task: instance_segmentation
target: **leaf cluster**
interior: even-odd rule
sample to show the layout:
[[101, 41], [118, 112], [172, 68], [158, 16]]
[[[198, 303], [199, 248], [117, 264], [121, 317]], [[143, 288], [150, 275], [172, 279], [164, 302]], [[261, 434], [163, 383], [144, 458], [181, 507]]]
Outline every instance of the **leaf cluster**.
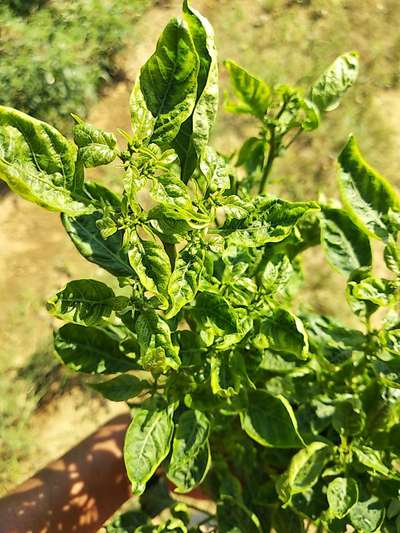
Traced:
[[[212, 28], [205, 18], [183, 1], [183, 19], [172, 19], [163, 31], [155, 51], [142, 68], [131, 95], [132, 132], [123, 132], [125, 145], [120, 149], [115, 136], [83, 121], [76, 115], [72, 142], [49, 125], [10, 108], [0, 106], [0, 176], [21, 196], [61, 215], [64, 228], [81, 255], [118, 278], [118, 291], [96, 280], [74, 280], [48, 301], [49, 312], [66, 323], [53, 336], [58, 357], [73, 370], [94, 375], [92, 386], [110, 400], [129, 402], [133, 417], [125, 438], [124, 459], [134, 493], [143, 497], [152, 490], [153, 476], [161, 464], [176, 494], [188, 493], [201, 484], [216, 502], [218, 511], [204, 520], [223, 532], [302, 532], [305, 519], [330, 532], [346, 531], [347, 524], [364, 533], [397, 531], [400, 524], [399, 486], [400, 406], [400, 318], [398, 313], [400, 282], [400, 198], [390, 184], [365, 161], [353, 136], [349, 137], [337, 160], [340, 201], [291, 202], [268, 194], [268, 179], [273, 164], [300, 135], [308, 135], [333, 110], [356, 79], [359, 61], [353, 52], [340, 56], [304, 94], [294, 87], [269, 85], [231, 61], [225, 63], [232, 82], [232, 95], [225, 104], [229, 111], [253, 116], [260, 129], [258, 135], [247, 140], [232, 158], [217, 152], [208, 144], [218, 105], [217, 59]], [[301, 254], [306, 250], [321, 245], [329, 264], [346, 278], [346, 298], [359, 323], [355, 329], [296, 304], [294, 299], [302, 281]], [[187, 511], [167, 498], [170, 518], [155, 526], [150, 515], [136, 512], [110, 526], [110, 531], [190, 531]], [[122, 169], [120, 195], [85, 179], [85, 169], [109, 163], [118, 158]], [[388, 274], [383, 278], [373, 267], [372, 239], [380, 242]]]

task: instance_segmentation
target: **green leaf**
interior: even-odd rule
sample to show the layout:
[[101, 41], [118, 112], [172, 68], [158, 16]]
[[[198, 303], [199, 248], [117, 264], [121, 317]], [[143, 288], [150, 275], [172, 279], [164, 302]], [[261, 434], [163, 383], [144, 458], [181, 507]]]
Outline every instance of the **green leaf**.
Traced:
[[400, 201], [399, 197], [387, 180], [366, 163], [361, 154], [354, 137], [350, 136], [338, 159], [339, 165], [339, 181], [342, 200], [352, 220], [372, 237], [386, 241], [390, 232], [390, 211], [400, 211]]
[[373, 495], [366, 500], [360, 501], [351, 509], [350, 514], [351, 523], [355, 528], [358, 533], [372, 533], [378, 530], [384, 519], [385, 511], [383, 505], [376, 496]]
[[60, 211], [72, 216], [86, 213], [90, 213], [93, 209], [74, 198], [75, 187], [75, 169], [76, 147], [54, 128], [47, 124], [11, 108], [0, 106], [0, 176], [14, 192], [27, 200], [35, 203], [51, 211]]
[[272, 523], [273, 529], [275, 533], [304, 533], [304, 523], [303, 519], [290, 509], [278, 508], [274, 513], [272, 519]]
[[335, 268], [347, 275], [357, 268], [364, 266], [371, 266], [372, 258], [371, 249], [368, 236], [353, 223], [351, 219], [343, 209], [324, 208], [321, 213], [321, 241], [324, 247], [329, 263]]
[[379, 474], [386, 478], [400, 479], [399, 475], [396, 475], [396, 472], [386, 466], [383, 462], [379, 451], [371, 448], [367, 446], [354, 446], [354, 452], [359, 462], [365, 466], [374, 475]]
[[171, 332], [167, 322], [160, 317], [154, 310], [149, 310], [141, 313], [137, 319], [136, 326], [137, 339], [140, 346], [140, 353], [141, 357], [140, 362], [145, 369], [157, 372], [165, 372], [171, 368], [175, 370], [179, 367], [180, 363], [178, 346], [173, 345], [171, 338]]
[[373, 276], [362, 279], [357, 283], [352, 283], [352, 296], [357, 299], [370, 302], [378, 306], [388, 306], [397, 302], [399, 289], [398, 283], [392, 280], [374, 277]]
[[376, 360], [372, 362], [372, 367], [374, 371], [378, 377], [380, 381], [390, 388], [400, 389], [400, 362], [397, 357], [386, 361]]
[[311, 88], [310, 94], [312, 102], [317, 105], [321, 112], [326, 112], [331, 111], [337, 108], [343, 95], [353, 85], [357, 78], [358, 74], [358, 55], [355, 51], [339, 56], [328, 68], [314, 84]]
[[255, 345], [261, 349], [269, 348], [276, 351], [292, 354], [301, 359], [307, 359], [308, 355], [308, 338], [302, 322], [300, 319], [285, 309], [276, 309], [272, 314], [264, 318], [260, 324], [260, 332], [255, 339]]
[[207, 336], [202, 339], [210, 346], [214, 341], [215, 336], [221, 337], [238, 331], [237, 319], [234, 310], [225, 299], [217, 294], [209, 292], [199, 292], [197, 294], [195, 307], [191, 311], [193, 317], [199, 327], [203, 330], [200, 334], [201, 338], [203, 333]]
[[153, 404], [148, 404], [141, 407], [134, 409], [132, 421], [127, 431], [124, 446], [124, 458], [128, 476], [132, 484], [132, 490], [135, 495], [139, 495], [144, 492], [146, 483], [152, 476], [160, 464], [169, 453], [174, 428], [173, 415], [176, 407], [175, 403], [166, 407], [159, 407]]
[[367, 299], [366, 301], [357, 297], [357, 289], [360, 283], [367, 279], [367, 287], [369, 286], [368, 281], [370, 279], [371, 269], [368, 267], [361, 267], [352, 272], [349, 278], [346, 289], [346, 298], [353, 312], [363, 320], [367, 320], [378, 308], [378, 306]]
[[171, 306], [166, 315], [167, 320], [173, 317], [186, 305], [195, 299], [204, 267], [204, 250], [194, 246], [187, 246], [178, 253], [175, 262], [174, 270], [170, 278], [168, 286], [168, 292], [171, 302]]
[[152, 187], [150, 193], [154, 200], [162, 203], [171, 204], [175, 204], [181, 207], [190, 209], [192, 205], [187, 188], [180, 178], [169, 173], [159, 175], [153, 179]]
[[250, 212], [249, 216], [242, 220], [234, 220], [225, 224], [220, 231], [223, 234], [227, 233], [228, 244], [240, 247], [258, 247], [270, 243], [280, 242], [289, 236], [298, 222], [308, 213], [319, 208], [317, 204], [313, 202], [288, 202], [275, 198], [259, 196], [253, 200], [253, 208]]
[[331, 458], [332, 452], [331, 447], [323, 442], [315, 441], [310, 444], [293, 456], [288, 469], [281, 479], [279, 490], [281, 499], [285, 501], [296, 494], [305, 492], [316, 484], [327, 462]]
[[102, 318], [110, 317], [111, 313], [115, 310], [119, 310], [125, 306], [128, 302], [126, 298], [121, 297], [117, 298], [112, 289], [105, 284], [96, 280], [85, 279], [68, 282], [64, 289], [59, 292], [48, 301], [48, 311], [54, 316], [67, 321], [90, 326], [100, 322]]
[[144, 240], [137, 236], [131, 239], [131, 246], [128, 253], [129, 260], [132, 267], [144, 288], [160, 298], [161, 302], [161, 308], [165, 309], [168, 305], [167, 299], [168, 287], [171, 274], [171, 266], [169, 258], [162, 244], [154, 240]]
[[254, 440], [263, 446], [281, 448], [297, 448], [304, 445], [301, 437], [298, 432], [297, 423], [294, 413], [289, 403], [284, 397], [280, 396], [274, 397], [262, 389], [250, 391], [248, 397], [249, 404], [247, 410], [241, 413], [241, 421], [242, 429]]
[[101, 235], [96, 223], [102, 216], [98, 213], [93, 213], [90, 215], [73, 218], [63, 215], [62, 222], [70, 238], [78, 250], [87, 260], [96, 264], [103, 268], [115, 276], [127, 277], [132, 276], [134, 272], [129, 263], [128, 256], [126, 252], [122, 250], [122, 232], [118, 231], [105, 240]]
[[89, 383], [90, 387], [100, 393], [107, 399], [113, 401], [126, 401], [137, 396], [143, 391], [151, 388], [150, 382], [142, 380], [132, 375], [126, 374], [122, 374], [110, 380], [98, 383]]
[[141, 69], [139, 78], [136, 83], [131, 96], [130, 105], [133, 135], [136, 142], [150, 141], [161, 146], [171, 143], [177, 135], [181, 126], [192, 113], [196, 102], [197, 94], [197, 79], [199, 67], [199, 61], [193, 41], [187, 28], [177, 19], [172, 19], [166, 27], [159, 40], [155, 52]]
[[116, 146], [117, 141], [114, 135], [101, 129], [86, 123], [76, 115], [72, 115], [77, 123], [73, 128], [74, 140], [79, 149], [78, 156], [86, 168], [96, 167], [101, 165], [105, 165], [113, 161], [117, 155]]
[[225, 105], [227, 110], [234, 113], [245, 113], [254, 115], [262, 121], [269, 105], [270, 99], [270, 88], [264, 81], [260, 80], [238, 65], [233, 61], [229, 60], [224, 62], [225, 67], [227, 68], [237, 101], [228, 101]]
[[176, 148], [180, 158], [182, 167], [182, 179], [186, 183], [201, 159], [207, 146], [218, 107], [218, 65], [213, 30], [207, 19], [189, 5], [185, 0], [183, 6], [184, 17], [187, 24], [200, 61], [197, 82], [197, 95], [195, 107], [192, 114], [183, 124], [175, 142]]
[[212, 355], [210, 362], [211, 376], [211, 388], [213, 393], [222, 397], [228, 398], [239, 393], [242, 383], [246, 383], [248, 380], [245, 366], [242, 355], [237, 351], [231, 352], [218, 352]]
[[220, 533], [260, 533], [263, 531], [260, 524], [258, 517], [253, 513], [243, 504], [239, 502], [232, 497], [228, 496], [224, 496], [217, 504], [218, 529]]
[[389, 238], [384, 251], [384, 258], [386, 266], [394, 273], [398, 276], [400, 276], [400, 246], [391, 235]]
[[210, 422], [204, 413], [196, 410], [185, 411], [180, 417], [175, 433], [173, 443], [172, 454], [167, 472], [167, 476], [177, 487], [176, 492], [183, 493], [188, 492], [201, 483], [205, 477], [210, 466], [210, 453], [208, 439], [210, 428]]
[[358, 502], [358, 486], [356, 481], [351, 478], [338, 477], [329, 483], [327, 490], [327, 497], [329, 505], [329, 511], [331, 515], [340, 519], [344, 518], [352, 508]]
[[59, 329], [54, 335], [54, 345], [57, 352], [64, 363], [73, 370], [87, 373], [110, 374], [127, 371], [136, 368], [136, 362], [128, 358], [121, 352], [117, 341], [104, 331], [93, 327], [86, 327], [74, 324], [66, 324]]
[[209, 146], [206, 149], [200, 164], [200, 170], [205, 179], [206, 183], [205, 189], [212, 193], [218, 191], [224, 191], [230, 187], [230, 178], [226, 161], [218, 152]]
[[361, 433], [365, 425], [365, 419], [366, 417], [360, 406], [353, 405], [356, 402], [346, 401], [341, 401], [336, 404], [332, 419], [332, 424], [335, 430], [340, 434], [346, 436], [353, 436]]

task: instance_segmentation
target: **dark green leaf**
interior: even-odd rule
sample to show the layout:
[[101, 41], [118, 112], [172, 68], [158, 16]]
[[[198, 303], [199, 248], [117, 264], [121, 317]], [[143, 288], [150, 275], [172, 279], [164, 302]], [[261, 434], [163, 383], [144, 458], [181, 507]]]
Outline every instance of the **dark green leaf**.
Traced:
[[124, 355], [120, 350], [118, 342], [102, 330], [91, 327], [86, 327], [74, 324], [66, 324], [57, 331], [54, 336], [54, 341], [55, 349], [64, 363], [70, 368], [75, 371], [90, 373], [101, 373], [110, 374], [127, 371], [136, 367], [136, 363]]
[[361, 406], [356, 407], [351, 401], [343, 401], [336, 404], [332, 419], [332, 424], [334, 428], [339, 434], [347, 436], [353, 436], [359, 434], [364, 429], [365, 423], [365, 413], [361, 410]]
[[167, 476], [177, 487], [176, 491], [180, 493], [188, 492], [198, 485], [202, 482], [210, 466], [210, 453], [208, 441], [210, 426], [209, 421], [205, 414], [199, 411], [190, 410], [185, 412], [180, 416], [174, 437], [173, 443], [172, 454], [167, 472]]
[[132, 275], [134, 272], [129, 263], [128, 257], [127, 253], [122, 250], [122, 232], [117, 232], [105, 240], [102, 237], [96, 223], [102, 216], [98, 213], [94, 213], [90, 215], [73, 218], [63, 215], [62, 220], [64, 226], [68, 234], [78, 250], [87, 260], [96, 264], [108, 271], [115, 276], [127, 277]]
[[149, 382], [145, 380], [141, 380], [133, 375], [126, 374], [122, 374], [112, 379], [104, 382], [96, 383], [91, 383], [90, 386], [98, 392], [102, 394], [106, 399], [113, 401], [125, 401], [135, 397], [145, 390], [150, 388], [151, 386]]
[[254, 440], [263, 446], [282, 448], [297, 448], [303, 446], [303, 442], [298, 432], [297, 423], [294, 413], [288, 401], [282, 396], [275, 397], [262, 390], [249, 391], [248, 402], [248, 409], [241, 414], [241, 422], [243, 430]]
[[132, 484], [132, 489], [134, 494], [138, 495], [144, 492], [146, 483], [152, 476], [161, 462], [163, 461], [169, 452], [174, 429], [173, 416], [176, 405], [170, 405], [167, 407], [158, 407], [153, 404], [148, 404], [138, 408], [133, 411], [133, 418], [126, 434], [124, 448], [124, 458], [128, 476]]
[[217, 503], [217, 514], [219, 530], [220, 533], [261, 533], [262, 529], [259, 520], [256, 515], [241, 503], [229, 496], [225, 496]]

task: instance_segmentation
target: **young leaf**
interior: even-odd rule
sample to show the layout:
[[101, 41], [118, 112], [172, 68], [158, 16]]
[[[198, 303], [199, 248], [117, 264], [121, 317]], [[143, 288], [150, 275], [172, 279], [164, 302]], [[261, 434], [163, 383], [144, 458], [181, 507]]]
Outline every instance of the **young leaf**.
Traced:
[[199, 67], [198, 55], [189, 32], [182, 22], [177, 19], [172, 19], [166, 27], [157, 44], [156, 51], [142, 68], [132, 93], [130, 103], [133, 137], [136, 142], [151, 142], [163, 146], [171, 143], [177, 135], [181, 126], [193, 111], [197, 96], [197, 78]]
[[250, 113], [262, 121], [267, 110], [270, 100], [270, 88], [264, 81], [260, 80], [238, 65], [234, 61], [228, 60], [224, 64], [228, 71], [235, 95], [237, 98], [237, 102], [229, 101], [225, 104], [227, 110], [234, 113]]
[[196, 299], [196, 304], [192, 311], [193, 317], [198, 325], [210, 335], [211, 345], [215, 336], [220, 336], [237, 332], [237, 318], [233, 308], [228, 303], [225, 299], [217, 294], [209, 292], [198, 292]]
[[371, 266], [372, 257], [370, 243], [367, 235], [354, 224], [351, 219], [343, 209], [328, 208], [324, 207], [321, 212], [321, 241], [324, 247], [329, 263], [335, 268], [347, 275], [357, 268], [364, 266]]
[[188, 1], [184, 0], [183, 7], [184, 18], [187, 23], [195, 47], [199, 57], [199, 71], [197, 81], [197, 98], [193, 113], [184, 123], [174, 143], [180, 158], [182, 169], [182, 178], [185, 183], [193, 173], [206, 148], [215, 119], [218, 106], [218, 68], [217, 55], [214, 40], [214, 32], [208, 21], [197, 11], [188, 5]]
[[179, 347], [172, 344], [171, 332], [167, 323], [153, 310], [149, 310], [141, 313], [137, 319], [136, 326], [137, 339], [140, 346], [140, 353], [141, 357], [140, 362], [145, 369], [157, 372], [164, 372], [171, 368], [176, 370], [180, 366], [179, 351]]
[[198, 289], [200, 280], [204, 267], [204, 250], [194, 246], [187, 246], [177, 254], [174, 270], [170, 278], [168, 288], [168, 292], [171, 302], [171, 307], [166, 316], [167, 320], [173, 317], [187, 304], [194, 300]]
[[168, 305], [167, 298], [168, 285], [171, 274], [171, 266], [169, 258], [161, 244], [155, 240], [143, 240], [137, 235], [131, 242], [131, 247], [128, 253], [129, 260], [132, 267], [144, 288], [153, 293], [160, 298], [162, 304], [161, 308], [165, 309]]
[[382, 307], [394, 304], [398, 301], [398, 295], [400, 287], [396, 281], [379, 278], [370, 276], [372, 277], [367, 277], [354, 284], [352, 290], [352, 296], [357, 299], [369, 302]]
[[101, 214], [97, 213], [93, 213], [90, 215], [73, 218], [63, 215], [62, 222], [70, 238], [78, 250], [87, 260], [96, 264], [103, 268], [115, 276], [126, 277], [132, 276], [134, 272], [129, 263], [128, 255], [122, 248], [122, 232], [118, 231], [105, 240], [101, 235], [96, 222], [101, 219]]
[[230, 496], [225, 496], [217, 503], [217, 514], [219, 530], [220, 533], [260, 533], [263, 531], [260, 524], [258, 517], [247, 508], [243, 503], [239, 502]]
[[152, 476], [160, 464], [169, 453], [174, 427], [173, 420], [173, 416], [176, 405], [172, 404], [166, 407], [159, 407], [153, 404], [148, 404], [141, 407], [134, 409], [132, 421], [126, 433], [124, 447], [124, 458], [128, 476], [132, 484], [132, 490], [135, 495], [139, 495], [144, 492], [146, 483]]
[[355, 223], [363, 229], [372, 237], [385, 241], [389, 238], [390, 228], [389, 214], [391, 210], [400, 211], [400, 198], [388, 182], [371, 167], [366, 162], [363, 158], [354, 137], [350, 136], [338, 159], [339, 165], [339, 181], [342, 200], [348, 213]]
[[282, 396], [275, 397], [264, 391], [260, 389], [249, 392], [248, 399], [249, 402], [247, 410], [241, 413], [241, 421], [242, 429], [254, 440], [263, 446], [281, 448], [298, 448], [304, 445], [301, 437], [298, 432], [297, 423], [294, 413], [288, 401]]
[[110, 380], [98, 383], [89, 383], [90, 387], [103, 395], [107, 399], [113, 401], [126, 401], [137, 396], [146, 389], [150, 389], [151, 386], [149, 382], [145, 380], [141, 380], [133, 375], [126, 374], [122, 374]]
[[389, 238], [384, 251], [384, 258], [386, 266], [394, 273], [398, 276], [400, 276], [400, 246], [392, 236], [389, 236]]
[[358, 502], [350, 511], [350, 517], [351, 523], [357, 531], [364, 533], [373, 533], [378, 530], [384, 519], [385, 514], [385, 510], [383, 505], [376, 496], [373, 495], [369, 498]]
[[375, 450], [367, 446], [358, 446], [354, 447], [354, 451], [355, 455], [360, 463], [365, 466], [374, 474], [379, 474], [387, 478], [391, 478], [399, 480], [400, 476], [396, 474], [396, 472], [389, 468], [384, 464], [382, 460], [381, 455], [378, 450]]
[[238, 394], [242, 383], [246, 383], [248, 379], [242, 355], [236, 351], [231, 352], [218, 352], [212, 355], [210, 360], [211, 378], [211, 388], [213, 393], [222, 397], [228, 398]]
[[105, 165], [113, 161], [117, 155], [116, 146], [117, 141], [114, 135], [101, 129], [86, 123], [76, 115], [72, 115], [77, 123], [73, 128], [74, 140], [79, 149], [78, 156], [86, 168], [96, 167], [101, 165]]
[[63, 290], [59, 292], [48, 301], [48, 309], [50, 313], [58, 318], [68, 321], [89, 326], [98, 323], [103, 318], [109, 317], [114, 310], [120, 310], [123, 305], [128, 303], [126, 298], [117, 298], [112, 289], [105, 284], [95, 280], [85, 279], [87, 280], [76, 280], [69, 282]]
[[348, 89], [353, 85], [357, 78], [358, 74], [358, 54], [354, 52], [350, 52], [339, 56], [328, 68], [315, 83], [312, 87], [310, 93], [312, 102], [317, 105], [321, 112], [326, 112], [334, 110], [339, 104], [341, 98]]
[[43, 122], [8, 107], [0, 106], [0, 176], [16, 194], [51, 211], [58, 211], [73, 216], [92, 212], [92, 208], [74, 198], [75, 184], [75, 168], [76, 148], [53, 127]]
[[358, 487], [357, 483], [354, 479], [350, 478], [337, 477], [332, 481], [329, 484], [327, 488], [327, 497], [329, 505], [329, 511], [331, 515], [340, 519], [344, 518], [352, 508], [358, 502]]
[[285, 309], [276, 309], [272, 314], [264, 318], [260, 324], [260, 332], [255, 339], [256, 346], [261, 349], [269, 348], [276, 351], [292, 354], [301, 359], [307, 359], [308, 355], [308, 338], [302, 322], [300, 319]]
[[86, 373], [111, 374], [128, 371], [137, 367], [136, 362], [123, 355], [120, 350], [118, 342], [112, 338], [109, 334], [100, 329], [73, 324], [66, 324], [59, 329], [54, 335], [54, 345], [57, 352], [64, 363], [73, 370]]
[[175, 433], [173, 443], [172, 454], [167, 472], [167, 477], [177, 486], [176, 492], [183, 493], [188, 492], [198, 485], [202, 482], [210, 466], [210, 453], [208, 439], [210, 428], [210, 422], [204, 413], [196, 410], [185, 411], [180, 417]]

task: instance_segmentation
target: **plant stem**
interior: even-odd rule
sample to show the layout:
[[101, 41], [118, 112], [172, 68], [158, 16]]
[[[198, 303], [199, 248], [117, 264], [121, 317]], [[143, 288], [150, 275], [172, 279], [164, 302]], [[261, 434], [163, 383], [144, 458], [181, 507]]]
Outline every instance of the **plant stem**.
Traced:
[[270, 173], [272, 166], [274, 160], [276, 155], [275, 152], [275, 127], [271, 127], [271, 135], [269, 143], [269, 149], [266, 163], [264, 167], [260, 183], [259, 194], [263, 193], [267, 182], [268, 177]]

